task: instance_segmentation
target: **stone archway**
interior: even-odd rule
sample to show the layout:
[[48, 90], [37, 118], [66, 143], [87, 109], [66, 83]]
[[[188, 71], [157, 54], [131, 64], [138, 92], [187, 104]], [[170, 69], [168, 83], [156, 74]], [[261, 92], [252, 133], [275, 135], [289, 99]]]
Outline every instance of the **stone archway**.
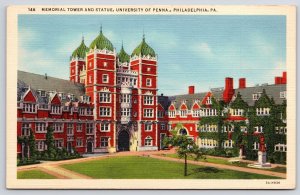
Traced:
[[118, 136], [118, 151], [129, 151], [130, 141], [130, 136], [128, 132], [124, 130], [120, 131], [120, 132]]

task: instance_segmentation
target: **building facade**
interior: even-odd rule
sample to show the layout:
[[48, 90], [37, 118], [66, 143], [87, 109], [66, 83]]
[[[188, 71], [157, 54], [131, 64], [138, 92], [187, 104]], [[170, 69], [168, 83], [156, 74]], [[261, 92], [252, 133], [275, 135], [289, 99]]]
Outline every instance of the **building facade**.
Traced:
[[[51, 126], [54, 130], [55, 146], [64, 147], [71, 151], [75, 150], [81, 153], [103, 152], [156, 150], [163, 149], [162, 141], [165, 136], [170, 136], [170, 129], [177, 129], [178, 133], [186, 135], [193, 139], [202, 148], [226, 147], [232, 147], [234, 143], [229, 136], [221, 142], [201, 135], [208, 135], [207, 132], [232, 132], [234, 128], [233, 123], [226, 130], [225, 126], [230, 122], [234, 123], [244, 121], [249, 129], [249, 116], [250, 108], [257, 107], [258, 110], [257, 114], [266, 116], [271, 113], [274, 106], [283, 104], [286, 97], [286, 72], [280, 77], [275, 77], [275, 84], [267, 84], [250, 87], [246, 87], [246, 78], [239, 79], [239, 87], [235, 89], [233, 85], [233, 78], [225, 78], [225, 87], [212, 89], [208, 92], [195, 93], [195, 86], [188, 87], [188, 94], [169, 97], [157, 94], [157, 70], [158, 66], [156, 53], [146, 42], [144, 36], [141, 42], [130, 55], [126, 54], [124, 47], [117, 53], [112, 44], [104, 35], [101, 28], [99, 35], [92, 42], [88, 48], [83, 39], [80, 45], [72, 54], [70, 58], [70, 70], [69, 81], [47, 76], [18, 71], [18, 120], [17, 131], [19, 137], [28, 136], [30, 128], [35, 136], [37, 149], [41, 151], [46, 149], [45, 138], [47, 127]], [[273, 107], [258, 107], [255, 103], [265, 94]], [[222, 120], [222, 125], [210, 122], [206, 118], [220, 116]], [[24, 153], [25, 146], [18, 143], [18, 154]], [[243, 102], [242, 107], [234, 106], [240, 98]], [[287, 150], [283, 141], [279, 146], [283, 150]], [[216, 102], [223, 105], [221, 110], [216, 107]], [[257, 124], [254, 128], [264, 128]], [[279, 128], [284, 128], [284, 123]], [[208, 121], [205, 125], [202, 121]], [[247, 133], [245, 129], [241, 132]], [[247, 105], [246, 109], [243, 105]]]

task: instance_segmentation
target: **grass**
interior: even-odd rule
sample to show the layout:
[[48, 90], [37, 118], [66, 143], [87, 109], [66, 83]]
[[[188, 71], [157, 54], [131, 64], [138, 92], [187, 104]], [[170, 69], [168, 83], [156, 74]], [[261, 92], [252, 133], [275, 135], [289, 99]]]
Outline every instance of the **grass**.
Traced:
[[[229, 162], [228, 160], [219, 158], [215, 158], [207, 156], [206, 155], [204, 160], [202, 157], [199, 161], [212, 163], [219, 164], [229, 165], [233, 166], [244, 167], [256, 169], [258, 169], [253, 167], [248, 167], [248, 163], [244, 162]], [[274, 167], [276, 168], [266, 169], [269, 171], [284, 173], [286, 173], [286, 167]], [[174, 158], [179, 158], [177, 154], [176, 153], [174, 154], [167, 154], [163, 156]], [[189, 160], [195, 160], [191, 157], [188, 157]]]
[[17, 173], [17, 179], [56, 179], [56, 177], [47, 173], [44, 172], [40, 170], [34, 169], [35, 170], [19, 171]]
[[124, 156], [120, 157], [109, 157], [104, 159], [98, 160], [94, 160], [78, 163], [61, 165], [62, 167], [75, 172], [95, 178], [116, 179], [279, 179], [276, 177], [268, 176], [237, 171], [227, 170], [221, 170], [216, 168], [210, 167], [206, 167], [194, 165], [188, 165], [188, 176], [183, 176], [184, 165], [181, 163], [167, 161], [155, 159], [149, 157], [131, 156]]

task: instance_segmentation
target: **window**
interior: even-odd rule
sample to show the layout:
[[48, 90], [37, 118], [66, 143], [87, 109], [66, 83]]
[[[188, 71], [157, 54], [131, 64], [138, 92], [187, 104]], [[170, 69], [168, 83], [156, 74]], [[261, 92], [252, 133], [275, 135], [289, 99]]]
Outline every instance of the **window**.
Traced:
[[77, 123], [76, 128], [77, 133], [78, 132], [82, 132], [82, 130], [83, 124], [81, 123]]
[[108, 147], [108, 145], [109, 137], [101, 137], [100, 140], [100, 146], [103, 147]]
[[232, 116], [242, 116], [244, 112], [244, 110], [242, 109], [232, 109], [231, 112]]
[[89, 62], [89, 67], [92, 67], [93, 63], [91, 62], [93, 61]]
[[149, 136], [148, 135], [145, 139], [145, 146], [152, 146], [152, 138]]
[[92, 83], [92, 75], [89, 75], [89, 83]]
[[131, 95], [129, 94], [121, 94], [121, 103], [130, 103], [131, 101]]
[[194, 109], [196, 110], [192, 110], [192, 116], [195, 117], [199, 117], [200, 115], [200, 110], [198, 109]]
[[103, 62], [103, 66], [106, 67], [107, 67], [108, 63], [107, 62]]
[[258, 150], [259, 148], [259, 143], [258, 142], [254, 142], [253, 145], [253, 150]]
[[240, 128], [241, 132], [247, 132], [247, 127], [245, 126], [241, 126]]
[[46, 123], [36, 123], [35, 128], [35, 132], [38, 133], [45, 133], [46, 131]]
[[144, 109], [144, 116], [145, 118], [149, 118], [153, 117], [153, 109]]
[[53, 123], [53, 128], [54, 132], [63, 132], [63, 123]]
[[286, 99], [286, 91], [282, 91], [281, 93], [280, 91], [280, 98], [285, 99]]
[[150, 87], [152, 84], [152, 79], [148, 78], [146, 80], [146, 86]]
[[257, 116], [266, 116], [270, 115], [270, 108], [256, 108], [256, 112]]
[[158, 111], [158, 118], [163, 118], [164, 116], [164, 111]]
[[147, 105], [153, 105], [153, 98], [154, 100], [153, 96], [144, 96], [144, 104]]
[[79, 115], [84, 116], [85, 114], [85, 108], [80, 108], [78, 109]]
[[166, 126], [163, 122], [161, 125], [161, 130], [166, 130]]
[[152, 131], [152, 124], [145, 124], [145, 131]]
[[109, 82], [109, 78], [107, 74], [103, 74], [102, 77], [102, 82], [104, 83], [108, 83]]
[[216, 109], [204, 108], [200, 110], [200, 116], [217, 116], [217, 110]]
[[61, 92], [58, 94], [61, 99], [64, 100], [66, 99], [66, 94], [63, 93]]
[[257, 100], [261, 97], [261, 93], [254, 93], [253, 96], [253, 100]]
[[111, 108], [109, 107], [100, 107], [100, 116], [110, 116], [111, 114]]
[[86, 134], [93, 134], [94, 130], [94, 124], [92, 123], [87, 123], [86, 126]]
[[274, 150], [278, 152], [286, 152], [287, 150], [287, 146], [284, 144], [277, 144], [274, 146]]
[[100, 126], [100, 131], [103, 132], [108, 132], [110, 129], [110, 124], [108, 123], [102, 123]]
[[87, 115], [93, 115], [93, 108], [86, 108]]
[[231, 140], [226, 140], [224, 143], [224, 148], [232, 148], [233, 146], [233, 141]]
[[73, 130], [74, 124], [72, 123], [68, 123], [67, 126], [67, 135], [73, 135], [74, 134]]
[[121, 84], [121, 77], [117, 77], [117, 84]]
[[211, 97], [207, 97], [206, 101], [206, 105], [211, 105], [212, 104], [212, 100]]
[[85, 95], [83, 96], [82, 97], [83, 102], [89, 102], [90, 101], [90, 97]]
[[255, 128], [254, 126], [255, 133], [263, 133], [263, 127], [261, 126], [256, 126]]
[[121, 116], [125, 116], [130, 117], [131, 115], [131, 109], [129, 108], [121, 108]]
[[29, 136], [30, 134], [30, 124], [28, 123], [23, 123], [22, 126], [22, 136]]
[[111, 101], [111, 94], [106, 92], [100, 92], [100, 103], [110, 103]]
[[176, 114], [176, 112], [174, 111], [170, 111], [168, 112], [169, 118], [175, 118]]
[[57, 105], [51, 105], [51, 114], [61, 114], [61, 106]]
[[213, 148], [218, 146], [218, 142], [216, 140], [210, 139], [201, 139], [201, 147], [206, 148]]
[[286, 134], [287, 132], [287, 128], [283, 126], [284, 127], [275, 127], [275, 133], [278, 134]]
[[36, 112], [36, 104], [28, 103], [23, 103], [23, 112], [34, 113]]
[[83, 139], [81, 138], [77, 138], [76, 141], [76, 146], [79, 147], [83, 146]]
[[44, 140], [37, 140], [36, 143], [36, 148], [38, 151], [42, 151], [46, 149], [46, 145]]
[[54, 140], [54, 146], [58, 148], [62, 148], [63, 146], [63, 139], [56, 139], [58, 140]]
[[183, 117], [187, 117], [187, 110], [180, 110], [180, 116]]
[[232, 125], [224, 125], [223, 128], [223, 132], [234, 132], [234, 126]]
[[43, 90], [38, 90], [38, 94], [42, 97], [46, 97], [46, 92]]
[[148, 72], [152, 70], [151, 69], [149, 66], [147, 69]]
[[217, 132], [218, 130], [218, 126], [217, 125], [209, 124], [204, 124], [206, 125], [202, 125], [198, 127], [198, 130], [200, 130], [200, 132]]

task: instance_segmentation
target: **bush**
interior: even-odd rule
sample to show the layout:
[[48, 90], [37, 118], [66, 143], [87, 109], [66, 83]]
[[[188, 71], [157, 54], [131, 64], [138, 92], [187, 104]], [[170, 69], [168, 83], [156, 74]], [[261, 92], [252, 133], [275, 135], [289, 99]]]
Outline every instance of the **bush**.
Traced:
[[22, 159], [18, 158], [17, 161], [17, 166], [21, 166], [34, 164], [38, 164], [41, 162], [36, 160], [37, 159], [32, 159], [24, 158]]
[[284, 152], [275, 152], [268, 158], [270, 158], [270, 162], [272, 163], [281, 164], [286, 164], [286, 153]]

